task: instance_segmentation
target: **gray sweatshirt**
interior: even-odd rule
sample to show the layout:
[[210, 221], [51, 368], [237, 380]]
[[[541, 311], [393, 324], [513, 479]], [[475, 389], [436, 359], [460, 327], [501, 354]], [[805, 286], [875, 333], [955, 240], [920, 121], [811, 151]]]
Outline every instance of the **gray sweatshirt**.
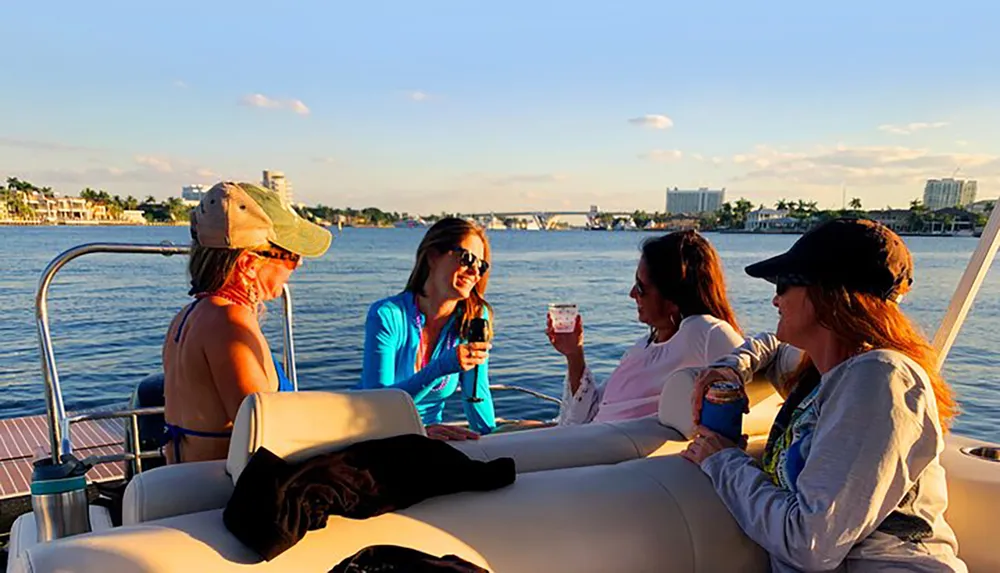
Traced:
[[[823, 375], [817, 389], [800, 403], [801, 413], [788, 428], [790, 443], [777, 484], [750, 456], [736, 448], [722, 450], [703, 461], [702, 468], [745, 533], [770, 553], [773, 572], [807, 571], [877, 572], [894, 571], [968, 571], [957, 555], [957, 540], [944, 518], [947, 502], [945, 473], [939, 457], [944, 445], [933, 392], [926, 372], [911, 359], [895, 351], [873, 350], [849, 359]], [[773, 368], [792, 348], [770, 335], [760, 335], [714, 365], [734, 368], [746, 382], [756, 370], [770, 373], [772, 380], [779, 378]]]

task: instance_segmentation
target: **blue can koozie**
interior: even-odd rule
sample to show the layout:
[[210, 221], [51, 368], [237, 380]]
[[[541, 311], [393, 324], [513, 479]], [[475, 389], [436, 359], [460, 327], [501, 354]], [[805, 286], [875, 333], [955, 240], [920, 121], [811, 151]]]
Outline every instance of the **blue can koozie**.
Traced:
[[742, 419], [747, 400], [741, 385], [724, 382], [720, 382], [711, 385], [703, 400], [700, 424], [738, 444], [742, 436]]

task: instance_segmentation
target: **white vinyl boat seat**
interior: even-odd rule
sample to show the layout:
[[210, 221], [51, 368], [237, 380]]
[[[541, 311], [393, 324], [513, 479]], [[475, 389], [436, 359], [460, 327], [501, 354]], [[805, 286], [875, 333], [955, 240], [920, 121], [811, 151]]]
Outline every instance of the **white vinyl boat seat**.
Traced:
[[767, 555], [741, 532], [700, 468], [678, 456], [663, 456], [619, 463], [520, 474], [512, 486], [489, 492], [470, 492], [431, 499], [401, 511], [361, 521], [331, 516], [325, 528], [307, 533], [301, 542], [267, 563], [231, 535], [222, 522], [222, 509], [192, 513], [67, 539], [27, 550], [13, 564], [13, 573], [35, 573], [55, 571], [131, 573], [273, 571], [325, 571], [366, 546], [377, 544], [401, 545], [436, 555], [453, 554], [496, 573], [519, 572], [584, 573], [768, 571]]
[[[123, 523], [128, 524], [223, 507], [251, 453], [261, 446], [292, 462], [340, 449], [356, 442], [410, 433], [426, 433], [409, 395], [396, 389], [341, 392], [260, 393], [249, 396], [241, 406], [236, 419], [227, 460], [180, 464], [158, 468], [137, 475], [129, 484], [123, 502]], [[690, 412], [690, 399], [695, 369], [677, 371], [666, 384], [660, 398], [659, 415], [632, 420], [546, 428], [486, 436], [479, 440], [451, 443], [470, 458], [486, 461], [503, 457], [514, 458], [518, 474], [554, 469], [616, 463], [640, 458], [667, 455], [682, 451], [693, 430]], [[766, 435], [781, 402], [765, 380], [748, 385], [752, 405], [751, 414], [744, 418], [744, 431], [753, 436]]]
[[[126, 525], [222, 508], [232, 493], [234, 480], [226, 465], [241, 469], [250, 450], [265, 444], [289, 457], [333, 450], [361, 440], [424, 431], [408, 396], [396, 390], [345, 393], [325, 392], [254, 396], [246, 401], [240, 411], [234, 436], [240, 436], [240, 447], [231, 447], [230, 460], [173, 465], [145, 472], [136, 477], [126, 490], [123, 520]], [[534, 472], [553, 473], [544, 470], [578, 467], [566, 476], [587, 475], [602, 468], [631, 466], [636, 458], [661, 459], [684, 448], [691, 431], [689, 400], [694, 371], [677, 372], [663, 390], [657, 416], [623, 422], [533, 430], [485, 437], [478, 441], [455, 445], [475, 459], [516, 458], [519, 472], [516, 488], [535, 481]], [[950, 497], [947, 518], [958, 536], [961, 555], [975, 572], [1000, 570], [1000, 560], [993, 549], [996, 528], [992, 526], [1000, 512], [1000, 477], [997, 473], [998, 463], [964, 455], [958, 449], [990, 445], [983, 442], [953, 435], [949, 436], [942, 460], [948, 473]], [[744, 431], [756, 437], [751, 439], [751, 452], [762, 445], [781, 400], [766, 381], [756, 380], [748, 386], [752, 407], [744, 422]], [[439, 503], [433, 500], [381, 522], [411, 531], [427, 529], [403, 517], [422, 514], [424, 505]], [[452, 547], [452, 541], [441, 541], [441, 536], [430, 536], [422, 547], [429, 549]]]

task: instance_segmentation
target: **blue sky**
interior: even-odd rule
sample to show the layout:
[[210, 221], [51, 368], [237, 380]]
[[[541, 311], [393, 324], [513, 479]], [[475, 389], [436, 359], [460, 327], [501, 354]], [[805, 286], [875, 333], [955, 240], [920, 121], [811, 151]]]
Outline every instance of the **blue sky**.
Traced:
[[867, 207], [902, 206], [921, 194], [925, 178], [958, 175], [979, 180], [981, 199], [1000, 195], [999, 45], [994, 38], [1000, 2], [937, 2], [628, 2], [287, 2], [177, 1], [155, 5], [121, 1], [58, 2], [36, 7], [23, 2], [0, 7], [6, 49], [0, 51], [0, 176], [17, 175], [72, 195], [87, 185], [123, 195], [175, 196], [184, 183], [211, 183], [222, 178], [254, 180], [264, 168], [284, 170], [301, 202], [421, 212], [532, 209], [663, 209], [665, 187], [726, 187], [728, 198], [772, 204], [777, 198], [803, 198], [839, 208], [843, 185]]

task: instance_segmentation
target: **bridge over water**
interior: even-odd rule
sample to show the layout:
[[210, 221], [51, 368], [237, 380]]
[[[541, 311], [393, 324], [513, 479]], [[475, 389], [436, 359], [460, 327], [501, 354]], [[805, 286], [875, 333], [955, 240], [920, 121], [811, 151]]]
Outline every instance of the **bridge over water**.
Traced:
[[583, 216], [587, 218], [588, 226], [595, 226], [598, 222], [599, 215], [610, 215], [617, 218], [626, 218], [631, 221], [632, 212], [618, 212], [598, 211], [595, 207], [588, 211], [493, 211], [485, 213], [458, 213], [459, 216], [471, 218], [481, 221], [490, 221], [494, 219], [527, 218], [534, 221], [540, 229], [548, 230], [554, 227], [560, 217], [573, 216]]

